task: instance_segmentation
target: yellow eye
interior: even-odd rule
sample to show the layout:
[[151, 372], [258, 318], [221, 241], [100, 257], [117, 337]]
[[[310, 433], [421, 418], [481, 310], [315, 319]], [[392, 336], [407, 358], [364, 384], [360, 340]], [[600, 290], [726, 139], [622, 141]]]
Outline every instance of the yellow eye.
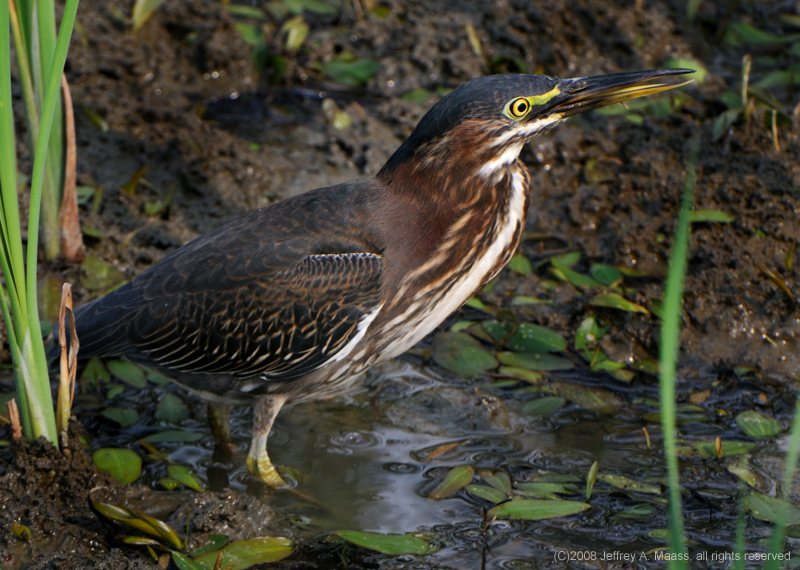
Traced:
[[531, 107], [531, 105], [528, 99], [521, 97], [510, 102], [507, 109], [509, 117], [515, 119], [519, 119], [523, 117], [527, 114]]

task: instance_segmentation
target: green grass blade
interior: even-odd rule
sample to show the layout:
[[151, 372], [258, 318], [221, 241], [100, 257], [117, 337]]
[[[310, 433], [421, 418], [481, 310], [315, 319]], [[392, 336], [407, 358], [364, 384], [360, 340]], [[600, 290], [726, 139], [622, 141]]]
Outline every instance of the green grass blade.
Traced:
[[[669, 537], [669, 546], [672, 553], [682, 555], [686, 553], [686, 547], [681, 509], [681, 500], [676, 446], [675, 392], [676, 370], [680, 339], [681, 306], [686, 272], [690, 225], [690, 214], [692, 207], [700, 138], [694, 138], [690, 143], [690, 147], [686, 178], [670, 261], [664, 297], [664, 315], [661, 332], [660, 353], [660, 396], [662, 411], [662, 425], [668, 474], [670, 510]], [[669, 569], [686, 568], [685, 562], [676, 557], [669, 563]]]

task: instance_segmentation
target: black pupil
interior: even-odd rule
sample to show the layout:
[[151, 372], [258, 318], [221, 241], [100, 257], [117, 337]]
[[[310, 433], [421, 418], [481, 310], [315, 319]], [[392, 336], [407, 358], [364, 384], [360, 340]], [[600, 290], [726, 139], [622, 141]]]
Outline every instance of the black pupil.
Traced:
[[517, 113], [520, 114], [524, 113], [528, 104], [524, 101], [519, 101], [517, 104]]

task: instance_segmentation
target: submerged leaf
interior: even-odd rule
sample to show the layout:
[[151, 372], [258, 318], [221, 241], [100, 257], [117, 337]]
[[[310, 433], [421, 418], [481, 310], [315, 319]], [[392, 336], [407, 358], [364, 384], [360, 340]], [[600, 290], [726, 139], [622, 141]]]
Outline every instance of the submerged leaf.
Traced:
[[496, 504], [504, 501], [508, 499], [508, 495], [500, 490], [488, 486], [472, 484], [466, 487], [466, 490], [470, 493], [480, 498]]
[[570, 359], [546, 353], [529, 353], [499, 352], [497, 357], [501, 363], [508, 365], [536, 371], [545, 371], [566, 370], [573, 369], [574, 365]]
[[547, 415], [553, 413], [564, 405], [566, 401], [563, 397], [548, 396], [546, 397], [538, 398], [527, 402], [523, 408], [523, 412], [527, 415], [534, 416]]
[[621, 490], [645, 493], [654, 494], [661, 494], [661, 488], [660, 484], [647, 483], [636, 481], [626, 476], [610, 474], [600, 474], [597, 478]]
[[170, 393], [167, 393], [158, 404], [155, 413], [155, 418], [161, 420], [173, 423], [177, 423], [189, 417], [189, 411], [187, 406], [180, 397]]
[[474, 338], [464, 332], [445, 332], [437, 335], [434, 339], [431, 349], [434, 360], [443, 367], [457, 374], [467, 376], [478, 374], [498, 366], [497, 361], [490, 351], [486, 349]]
[[755, 492], [744, 496], [744, 506], [748, 513], [755, 518], [773, 523], [777, 523], [783, 508], [784, 520], [787, 526], [791, 526], [800, 524], [800, 509], [789, 503], [780, 499]]
[[198, 482], [193, 473], [183, 466], [174, 464], [168, 467], [168, 473], [170, 477], [190, 488], [199, 492], [201, 492], [205, 490], [202, 485]]
[[781, 426], [775, 419], [768, 417], [753, 410], [749, 410], [741, 413], [736, 416], [736, 422], [746, 435], [753, 437], [771, 437], [781, 432]]
[[153, 443], [188, 443], [196, 441], [203, 437], [202, 433], [191, 432], [186, 430], [167, 430], [160, 432], [154, 433], [143, 438], [146, 442]]
[[134, 409], [115, 407], [108, 407], [101, 412], [101, 415], [119, 424], [121, 428], [125, 428], [134, 424], [138, 418], [138, 412]]
[[422, 555], [430, 553], [436, 549], [426, 541], [420, 538], [410, 535], [401, 535], [381, 534], [346, 530], [344, 531], [339, 531], [335, 534], [345, 540], [359, 546], [389, 555], [396, 555], [411, 554]]
[[624, 406], [624, 402], [608, 390], [598, 388], [582, 386], [563, 382], [560, 382], [553, 385], [561, 395], [575, 404], [579, 406], [599, 413], [610, 414], [614, 413]]
[[130, 362], [119, 360], [111, 360], [106, 363], [112, 375], [128, 384], [137, 388], [146, 388], [147, 382], [143, 369], [137, 365]]

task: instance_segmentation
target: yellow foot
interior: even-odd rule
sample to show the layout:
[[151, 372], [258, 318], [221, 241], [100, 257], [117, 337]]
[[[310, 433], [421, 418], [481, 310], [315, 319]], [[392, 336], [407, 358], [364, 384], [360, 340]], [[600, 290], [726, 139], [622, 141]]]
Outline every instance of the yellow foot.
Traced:
[[252, 475], [271, 487], [276, 488], [288, 486], [287, 484], [279, 474], [274, 466], [268, 457], [260, 459], [248, 455], [246, 462], [247, 469]]

